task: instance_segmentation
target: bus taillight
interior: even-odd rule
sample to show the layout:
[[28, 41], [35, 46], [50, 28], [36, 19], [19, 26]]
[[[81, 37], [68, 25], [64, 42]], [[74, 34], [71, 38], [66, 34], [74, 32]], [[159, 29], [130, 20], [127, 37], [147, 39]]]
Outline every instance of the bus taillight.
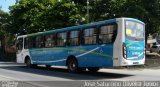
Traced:
[[143, 54], [145, 57], [146, 48], [144, 48]]
[[124, 42], [122, 48], [123, 52], [123, 56], [126, 60], [127, 59], [126, 46], [126, 44]]

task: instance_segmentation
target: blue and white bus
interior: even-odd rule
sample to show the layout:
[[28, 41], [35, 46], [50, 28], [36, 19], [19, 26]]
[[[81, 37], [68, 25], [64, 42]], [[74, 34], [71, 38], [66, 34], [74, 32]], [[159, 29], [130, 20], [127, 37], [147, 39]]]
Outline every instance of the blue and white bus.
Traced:
[[75, 72], [79, 70], [84, 70], [88, 69], [90, 71], [98, 71], [100, 68], [105, 67], [124, 66], [139, 65], [143, 65], [145, 62], [145, 25], [142, 21], [132, 18], [116, 18], [114, 19], [106, 20], [89, 24], [82, 25], [65, 28], [53, 30], [31, 34], [19, 36], [17, 38], [17, 63], [26, 63], [27, 66], [30, 67], [38, 65], [46, 65], [46, 67], [55, 66], [67, 66], [69, 71], [71, 72]]

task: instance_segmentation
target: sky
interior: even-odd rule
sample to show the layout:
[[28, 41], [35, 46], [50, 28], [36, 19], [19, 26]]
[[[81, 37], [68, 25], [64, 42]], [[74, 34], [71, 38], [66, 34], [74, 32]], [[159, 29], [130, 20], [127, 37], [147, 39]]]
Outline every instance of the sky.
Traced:
[[9, 12], [9, 6], [10, 6], [14, 5], [16, 1], [14, 0], [0, 0], [0, 7], [3, 7], [1, 9], [6, 12]]

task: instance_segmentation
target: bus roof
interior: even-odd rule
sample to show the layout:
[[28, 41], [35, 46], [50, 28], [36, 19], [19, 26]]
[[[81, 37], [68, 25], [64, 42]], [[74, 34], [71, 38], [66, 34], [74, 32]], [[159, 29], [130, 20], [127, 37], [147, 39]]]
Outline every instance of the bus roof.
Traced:
[[88, 24], [81, 25], [75, 26], [64, 28], [63, 28], [52, 30], [41, 32], [30, 34], [26, 35], [29, 36], [33, 36], [42, 35], [45, 34], [43, 35], [48, 34], [60, 32], [69, 31], [73, 30], [86, 28], [93, 27], [98, 25], [102, 25], [108, 23], [114, 23], [117, 21], [115, 19], [111, 19], [109, 20], [101, 21]]
[[32, 36], [43, 35], [55, 33], [59, 32], [72, 31], [70, 30], [83, 29], [93, 27], [98, 25], [102, 25], [111, 23], [115, 23], [116, 21], [116, 19], [121, 19], [130, 20], [139, 22], [143, 24], [145, 24], [141, 21], [133, 18], [115, 18], [115, 19], [111, 19], [97, 22], [89, 23], [91, 24], [86, 24], [75, 26], [64, 28], [63, 28], [52, 30], [41, 32], [30, 34], [18, 36], [18, 38], [23, 37], [25, 37], [30, 36], [28, 37]]

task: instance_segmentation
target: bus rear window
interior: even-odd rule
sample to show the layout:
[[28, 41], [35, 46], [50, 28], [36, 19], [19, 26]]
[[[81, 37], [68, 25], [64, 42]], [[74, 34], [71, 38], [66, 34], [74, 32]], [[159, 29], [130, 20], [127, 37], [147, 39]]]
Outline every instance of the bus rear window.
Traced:
[[144, 37], [144, 25], [140, 23], [132, 21], [126, 21], [126, 35], [130, 38], [141, 39], [139, 38], [143, 39]]

